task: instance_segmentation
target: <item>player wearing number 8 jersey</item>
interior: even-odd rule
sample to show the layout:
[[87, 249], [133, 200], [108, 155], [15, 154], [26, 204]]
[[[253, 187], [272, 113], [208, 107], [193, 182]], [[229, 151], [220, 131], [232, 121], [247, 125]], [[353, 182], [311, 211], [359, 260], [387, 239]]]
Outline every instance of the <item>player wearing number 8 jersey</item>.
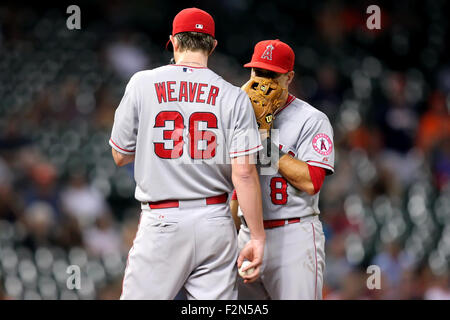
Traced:
[[[263, 200], [264, 225], [267, 237], [265, 258], [261, 269], [261, 278], [249, 285], [239, 285], [239, 299], [321, 299], [323, 273], [325, 265], [324, 236], [319, 216], [319, 192], [326, 175], [334, 173], [334, 158], [333, 129], [326, 115], [307, 103], [287, 93], [285, 99], [273, 114], [273, 127], [271, 138], [263, 142], [271, 151], [271, 157], [277, 151], [276, 163], [271, 162], [275, 170], [270, 174], [265, 173], [261, 166], [260, 180]], [[251, 62], [244, 66], [252, 68], [250, 86], [243, 86], [250, 91], [260, 87], [259, 83], [275, 82], [272, 86], [286, 91], [294, 76], [294, 53], [288, 45], [278, 40], [268, 40], [257, 43]], [[239, 243], [242, 247], [249, 239], [248, 228], [243, 217], [239, 235]], [[257, 100], [258, 92], [249, 92], [249, 96]], [[232, 207], [237, 211], [236, 203], [232, 203]], [[237, 200], [242, 201], [238, 193]], [[264, 101], [263, 105], [271, 105]]]
[[[256, 271], [246, 277], [246, 282], [253, 282], [258, 277], [264, 251], [265, 234], [262, 221], [262, 208], [259, 181], [254, 163], [250, 158], [262, 148], [252, 108], [246, 94], [207, 68], [207, 61], [218, 42], [214, 39], [214, 21], [207, 12], [194, 8], [183, 10], [175, 17], [170, 41], [173, 46], [175, 64], [137, 73], [131, 78], [116, 112], [110, 140], [113, 156], [118, 166], [134, 161], [136, 186], [135, 197], [141, 204], [141, 218], [136, 237], [129, 255], [125, 272], [121, 299], [173, 299], [182, 287], [190, 299], [237, 299], [236, 277], [237, 273], [236, 260], [249, 259]], [[251, 226], [252, 239], [238, 257], [237, 238], [228, 204], [228, 195], [234, 186], [240, 196], [246, 199], [242, 209]]]

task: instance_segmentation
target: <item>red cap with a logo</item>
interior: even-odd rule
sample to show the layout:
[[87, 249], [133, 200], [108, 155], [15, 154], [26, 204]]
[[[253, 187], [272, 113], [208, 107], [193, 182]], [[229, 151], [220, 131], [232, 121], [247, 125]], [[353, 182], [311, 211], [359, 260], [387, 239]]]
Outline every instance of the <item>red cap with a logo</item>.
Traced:
[[[179, 12], [175, 17], [173, 21], [172, 36], [174, 36], [178, 33], [185, 32], [196, 32], [208, 34], [215, 38], [215, 24], [212, 16], [205, 11], [197, 8], [188, 8]], [[170, 43], [170, 39], [166, 45], [166, 49]]]
[[285, 43], [282, 42], [278, 39], [274, 40], [267, 40], [258, 42], [255, 47], [251, 62], [244, 65], [244, 67], [251, 67], [264, 69], [280, 73], [286, 73], [293, 70], [294, 67], [295, 55], [291, 47]]
[[213, 19], [211, 15], [204, 11], [200, 9], [196, 8], [188, 8], [179, 12], [174, 18], [173, 23], [172, 36], [182, 32], [196, 32], [208, 34], [215, 38], [215, 24]]

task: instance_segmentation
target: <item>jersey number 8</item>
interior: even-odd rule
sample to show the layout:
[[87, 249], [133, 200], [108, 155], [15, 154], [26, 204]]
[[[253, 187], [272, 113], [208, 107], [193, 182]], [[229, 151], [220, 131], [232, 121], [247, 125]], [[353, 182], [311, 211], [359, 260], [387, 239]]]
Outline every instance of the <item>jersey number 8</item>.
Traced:
[[[193, 159], [210, 159], [214, 157], [216, 153], [217, 141], [217, 137], [215, 133], [209, 130], [199, 130], [199, 123], [204, 121], [207, 125], [207, 128], [218, 129], [216, 116], [212, 113], [208, 112], [196, 112], [191, 114], [189, 121], [189, 136], [188, 146], [189, 156]], [[185, 128], [183, 115], [177, 111], [162, 111], [156, 116], [154, 128], [166, 128], [166, 122], [171, 121], [173, 122], [173, 129], [163, 130], [163, 139], [166, 141], [173, 141], [173, 148], [166, 148], [164, 142], [154, 142], [154, 148], [156, 155], [161, 158], [168, 159], [176, 159], [181, 157], [183, 153], [184, 140], [183, 139], [183, 132]], [[206, 147], [204, 150], [200, 150], [198, 146], [200, 141], [206, 141]]]
[[273, 204], [278, 205], [283, 205], [287, 203], [288, 196], [287, 191], [287, 180], [281, 177], [273, 177], [270, 182], [270, 186], [271, 192], [270, 194], [271, 198]]

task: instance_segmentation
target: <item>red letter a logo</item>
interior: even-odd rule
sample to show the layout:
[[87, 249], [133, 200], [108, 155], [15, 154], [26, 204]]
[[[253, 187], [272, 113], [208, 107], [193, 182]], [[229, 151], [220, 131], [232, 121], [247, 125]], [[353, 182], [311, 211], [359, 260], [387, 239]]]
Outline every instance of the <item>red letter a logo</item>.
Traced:
[[264, 52], [261, 57], [261, 59], [273, 60], [272, 59], [272, 50], [274, 49], [273, 44], [272, 46], [271, 44], [267, 46]]

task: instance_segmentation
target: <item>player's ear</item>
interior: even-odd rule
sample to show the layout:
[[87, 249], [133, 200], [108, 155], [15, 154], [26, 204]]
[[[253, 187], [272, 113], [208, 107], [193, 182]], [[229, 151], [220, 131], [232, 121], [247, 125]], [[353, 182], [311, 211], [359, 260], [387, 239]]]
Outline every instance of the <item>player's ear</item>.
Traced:
[[287, 77], [288, 75], [287, 80], [287, 85], [290, 85], [291, 81], [292, 82], [295, 75], [295, 72], [294, 71], [290, 71], [289, 73], [288, 71]]
[[212, 49], [209, 54], [210, 56], [212, 53], [215, 49], [218, 43], [218, 42], [215, 38], [214, 40], [214, 44]]
[[174, 51], [178, 51], [178, 47], [179, 47], [178, 43], [178, 39], [177, 38], [172, 36], [171, 34], [169, 37], [169, 38], [172, 44]]

